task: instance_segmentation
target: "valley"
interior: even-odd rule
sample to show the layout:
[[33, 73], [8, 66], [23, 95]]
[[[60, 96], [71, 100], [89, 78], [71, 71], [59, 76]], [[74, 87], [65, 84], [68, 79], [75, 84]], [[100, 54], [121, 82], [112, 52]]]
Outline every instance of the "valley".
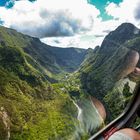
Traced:
[[[118, 83], [120, 79], [126, 78], [128, 71], [127, 68], [131, 68], [129, 57], [132, 55], [130, 50], [134, 50], [140, 53], [140, 29], [129, 23], [124, 23], [116, 29], [108, 34], [103, 41], [102, 45], [98, 46], [94, 49], [64, 48], [55, 47], [44, 44], [39, 39], [22, 34], [14, 30], [0, 26], [0, 140], [6, 140], [10, 138], [10, 140], [62, 140], [73, 139], [86, 131], [79, 132], [81, 128], [79, 120], [80, 112], [82, 112], [79, 107], [78, 103], [82, 105], [86, 102], [85, 99], [87, 99], [89, 95], [97, 98], [104, 104], [107, 110], [108, 116], [107, 120], [108, 122], [116, 118], [123, 110], [126, 103], [131, 99], [133, 90], [130, 90], [130, 86], [126, 80], [121, 87], [120, 84], [117, 89], [116, 87], [116, 83]], [[79, 137], [83, 140], [87, 140], [91, 134], [86, 133]], [[4, 121], [3, 120], [4, 116], [3, 112], [8, 115]], [[96, 115], [93, 119], [97, 120]], [[121, 88], [121, 92], [117, 90]], [[79, 113], [77, 109], [77, 108], [79, 108]], [[97, 133], [97, 130], [93, 131]], [[86, 121], [82, 119], [83, 122]], [[140, 65], [139, 61], [138, 66]]]

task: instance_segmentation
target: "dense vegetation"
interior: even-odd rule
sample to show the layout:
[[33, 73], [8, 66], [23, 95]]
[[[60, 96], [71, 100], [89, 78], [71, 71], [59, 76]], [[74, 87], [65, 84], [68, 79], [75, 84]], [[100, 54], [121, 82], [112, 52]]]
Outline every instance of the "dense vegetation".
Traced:
[[[64, 49], [52, 48], [42, 43], [38, 39], [23, 35], [13, 30], [2, 27], [0, 27], [0, 109], [0, 139], [3, 140], [8, 138], [10, 132], [10, 140], [35, 140], [58, 139], [62, 138], [66, 139], [74, 133], [75, 127], [76, 117], [77, 113], [72, 101], [67, 92], [67, 90], [63, 90], [64, 85], [60, 84], [50, 84], [56, 82], [61, 75], [61, 73], [66, 73], [69, 71], [71, 72], [77, 68], [77, 67], [82, 61], [86, 52], [85, 50], [72, 48], [68, 49], [68, 53], [64, 48], [66, 55], [66, 59], [64, 56], [63, 61], [60, 53], [59, 55], [59, 51]], [[69, 58], [72, 52], [73, 57], [76, 57], [77, 61], [75, 62]], [[59, 58], [59, 64], [55, 61]], [[70, 59], [70, 63], [71, 64], [67, 63], [68, 59]], [[60, 74], [60, 76], [56, 77], [56, 74]], [[52, 52], [57, 50], [56, 54]], [[62, 64], [64, 66], [61, 68]], [[69, 136], [67, 135], [69, 132]]]
[[[80, 101], [80, 99], [85, 98], [90, 95], [94, 96], [103, 102], [109, 114], [108, 120], [116, 118], [123, 110], [126, 105], [132, 97], [132, 93], [130, 80], [127, 77], [123, 82], [118, 80], [124, 77], [124, 73], [127, 73], [126, 65], [129, 65], [128, 57], [130, 56], [130, 49], [134, 49], [140, 52], [140, 32], [134, 25], [127, 23], [120, 25], [115, 31], [110, 33], [104, 40], [101, 46], [97, 46], [94, 50], [90, 49], [87, 50], [74, 48], [62, 48], [52, 47], [41, 43], [39, 39], [30, 37], [17, 32], [14, 30], [0, 27], [0, 140], [3, 140], [10, 136], [10, 140], [45, 140], [74, 139], [75, 132], [79, 123], [77, 119], [77, 109], [73, 102], [74, 101]], [[81, 139], [86, 140], [89, 134], [82, 134]]]

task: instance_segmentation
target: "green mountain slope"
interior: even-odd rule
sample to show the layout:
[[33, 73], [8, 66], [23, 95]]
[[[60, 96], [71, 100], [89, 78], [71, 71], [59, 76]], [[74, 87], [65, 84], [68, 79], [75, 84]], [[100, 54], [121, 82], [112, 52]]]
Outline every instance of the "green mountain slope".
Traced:
[[19, 50], [25, 54], [26, 60], [28, 63], [44, 74], [46, 74], [47, 77], [51, 77], [52, 75], [57, 74], [64, 72], [72, 72], [76, 70], [82, 62], [84, 59], [86, 54], [86, 50], [82, 49], [70, 48], [59, 48], [50, 46], [43, 43], [37, 38], [35, 38], [19, 33], [14, 30], [6, 28], [5, 28], [1, 26], [0, 29], [0, 42], [1, 46], [6, 46], [13, 47]]
[[[64, 85], [60, 84], [50, 84], [50, 82], [54, 82], [54, 78], [53, 75], [76, 70], [84, 58], [86, 50], [80, 49], [73, 49], [75, 48], [65, 49], [53, 48], [44, 44], [39, 41], [39, 39], [30, 37], [17, 32], [14, 30], [0, 27], [0, 140], [7, 140], [10, 136], [10, 140], [40, 140], [51, 139], [68, 138], [67, 134], [69, 133], [69, 136], [73, 134], [75, 129], [76, 108], [73, 103], [66, 90], [61, 90]], [[62, 50], [65, 54], [64, 60], [60, 50]], [[76, 57], [77, 61], [73, 62]], [[74, 57], [71, 59], [69, 58]]]
[[[134, 54], [131, 50], [135, 50], [139, 52], [140, 54], [140, 30], [136, 27], [133, 25], [129, 23], [125, 23], [121, 25], [120, 25], [117, 29], [111, 32], [107, 35], [103, 41], [102, 45], [98, 48], [96, 52], [91, 54], [89, 58], [90, 59], [85, 60], [81, 67], [80, 68], [77, 74], [80, 79], [82, 89], [88, 93], [89, 94], [97, 98], [103, 102], [107, 109], [108, 113], [110, 113], [110, 118], [112, 115], [114, 119], [116, 117], [123, 111], [124, 107], [124, 101], [127, 101], [128, 97], [121, 98], [122, 96], [119, 91], [114, 90], [114, 87], [117, 82], [122, 78], [124, 78], [127, 73], [129, 73], [129, 69], [134, 66], [131, 62], [130, 58], [132, 58]], [[128, 94], [131, 96], [133, 94]], [[140, 62], [138, 65], [140, 66]], [[124, 91], [126, 91], [125, 88]]]
[[[133, 48], [134, 48], [134, 41], [132, 44], [132, 41], [139, 39], [140, 33], [139, 29], [137, 28], [133, 25], [129, 23], [125, 23], [120, 26], [114, 31], [110, 33], [105, 38], [101, 46], [96, 53], [93, 53], [90, 57], [90, 61], [88, 62], [87, 60], [82, 66], [80, 70], [82, 83], [83, 83], [83, 87], [88, 90], [88, 92], [95, 94], [94, 93], [94, 92], [100, 96], [104, 96], [109, 89], [113, 86], [114, 80], [120, 79], [122, 71], [128, 63], [124, 61], [127, 58], [123, 58], [129, 56], [130, 50], [127, 48], [130, 48], [129, 45]], [[102, 90], [104, 90], [104, 92], [100, 93], [100, 90], [102, 84]], [[137, 48], [139, 48], [138, 45]], [[98, 88], [99, 86], [99, 90]]]

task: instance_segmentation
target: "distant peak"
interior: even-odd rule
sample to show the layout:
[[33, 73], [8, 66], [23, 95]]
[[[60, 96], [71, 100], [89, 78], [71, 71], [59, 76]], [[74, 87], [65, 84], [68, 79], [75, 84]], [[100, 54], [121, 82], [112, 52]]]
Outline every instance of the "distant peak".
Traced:
[[122, 26], [123, 27], [134, 27], [136, 26], [131, 23], [129, 23], [125, 22], [127, 23], [123, 23], [118, 27]]
[[135, 34], [138, 34], [140, 30], [134, 25], [130, 23], [124, 23], [120, 25], [115, 31], [122, 32], [126, 32], [124, 33], [128, 32], [131, 32]]
[[119, 26], [113, 31], [108, 34], [105, 38], [101, 46], [101, 47], [100, 51], [105, 52], [107, 53], [109, 50], [109, 53], [111, 49], [108, 49], [109, 47], [113, 49], [111, 50], [114, 51], [114, 48], [118, 48], [118, 46], [119, 46], [127, 41], [136, 37], [139, 37], [140, 35], [140, 29], [138, 28], [134, 25], [130, 23], [124, 23]]

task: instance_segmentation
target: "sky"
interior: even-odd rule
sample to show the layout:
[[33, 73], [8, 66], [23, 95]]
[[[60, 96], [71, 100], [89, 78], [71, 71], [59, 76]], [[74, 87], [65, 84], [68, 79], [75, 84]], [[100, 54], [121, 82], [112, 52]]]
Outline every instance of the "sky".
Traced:
[[23, 33], [31, 36], [40, 38], [41, 41], [52, 46], [65, 47], [91, 48], [93, 48], [101, 44], [105, 36], [111, 31], [121, 24], [125, 22], [129, 22], [135, 25], [140, 28], [140, 0], [0, 0], [0, 25], [11, 28]]

